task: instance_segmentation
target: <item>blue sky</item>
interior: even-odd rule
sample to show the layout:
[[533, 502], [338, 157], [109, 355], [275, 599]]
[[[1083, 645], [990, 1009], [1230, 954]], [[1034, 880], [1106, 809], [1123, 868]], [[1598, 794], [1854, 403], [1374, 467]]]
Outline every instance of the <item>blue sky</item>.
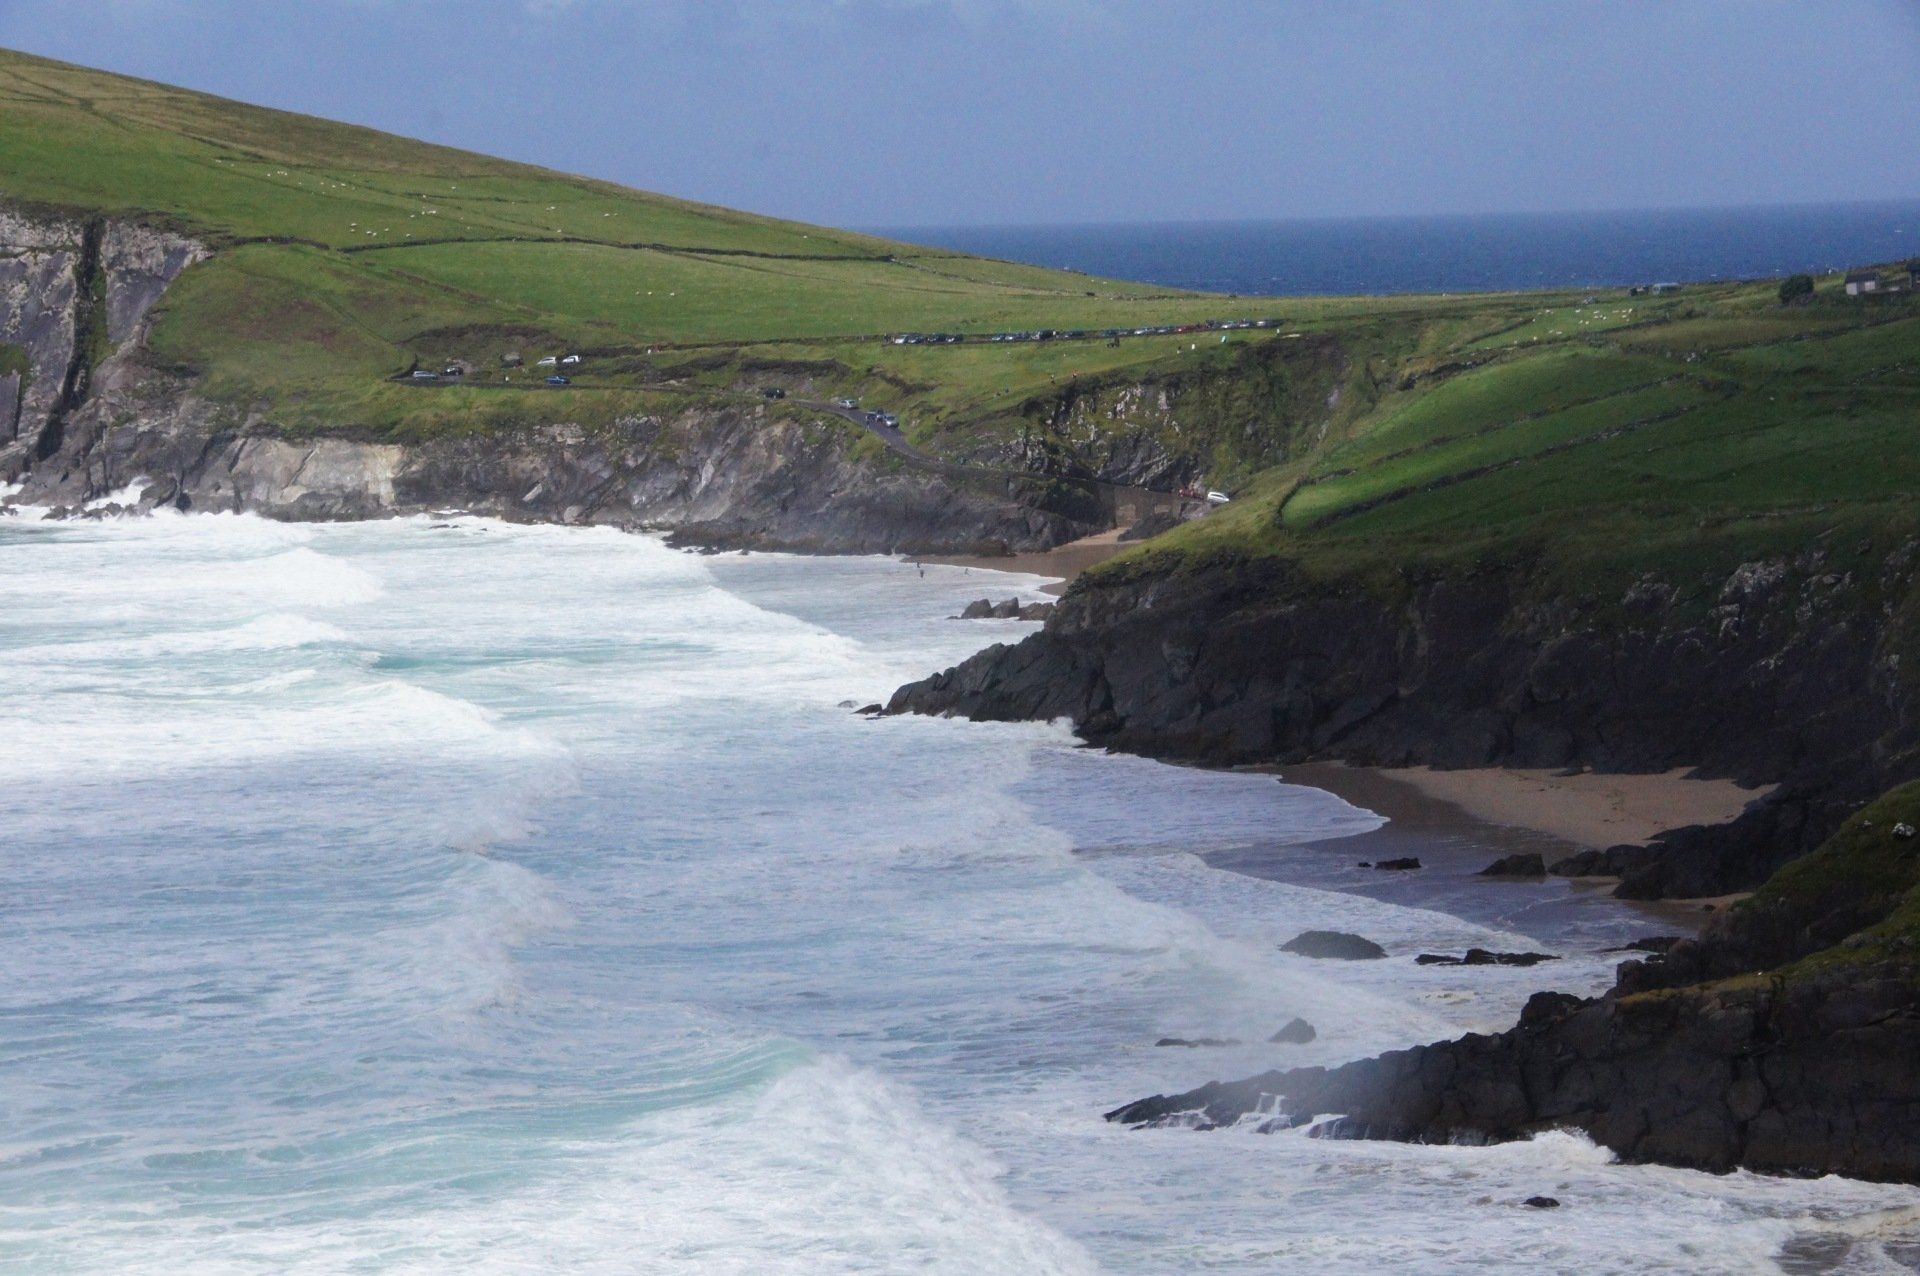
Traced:
[[1613, 208], [1920, 197], [1920, 0], [1134, 0], [97, 0], [0, 0], [2, 45], [753, 210], [842, 225], [1122, 221]]

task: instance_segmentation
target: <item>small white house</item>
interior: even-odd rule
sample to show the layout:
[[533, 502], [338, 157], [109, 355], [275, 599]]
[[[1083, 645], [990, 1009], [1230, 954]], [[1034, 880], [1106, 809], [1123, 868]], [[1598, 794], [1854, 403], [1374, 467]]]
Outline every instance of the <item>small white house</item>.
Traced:
[[1847, 274], [1845, 278], [1845, 291], [1847, 295], [1852, 296], [1876, 292], [1880, 289], [1880, 277], [1873, 271], [1855, 271]]

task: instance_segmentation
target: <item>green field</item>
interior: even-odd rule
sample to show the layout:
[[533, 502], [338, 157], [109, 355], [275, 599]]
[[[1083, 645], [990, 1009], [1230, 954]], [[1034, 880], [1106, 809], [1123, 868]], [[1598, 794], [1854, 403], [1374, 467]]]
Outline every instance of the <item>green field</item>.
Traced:
[[[767, 384], [894, 408], [921, 446], [962, 456], [1020, 439], [1074, 466], [1145, 439], [1237, 498], [1230, 508], [1150, 543], [1119, 564], [1283, 554], [1324, 572], [1395, 570], [1530, 556], [1570, 589], [1605, 591], [1653, 561], [1718, 560], [1822, 535], [1855, 556], [1911, 529], [1920, 478], [1920, 310], [1912, 293], [1848, 300], [1830, 277], [1805, 304], [1782, 306], [1773, 281], [1696, 285], [1653, 296], [1620, 289], [1452, 296], [1224, 298], [986, 260], [722, 209], [0, 51], [0, 198], [25, 210], [132, 217], [197, 235], [216, 251], [174, 284], [157, 311], [150, 358], [192, 380], [201, 394], [283, 429], [413, 438], [561, 420], [592, 424], [699, 402], [755, 401]], [[1005, 344], [892, 345], [887, 333], [1126, 329], [1246, 317], [1275, 320], [1274, 329]], [[533, 360], [572, 349], [586, 358], [564, 390], [539, 386]], [[394, 378], [455, 359], [472, 369], [464, 384], [420, 388]]]

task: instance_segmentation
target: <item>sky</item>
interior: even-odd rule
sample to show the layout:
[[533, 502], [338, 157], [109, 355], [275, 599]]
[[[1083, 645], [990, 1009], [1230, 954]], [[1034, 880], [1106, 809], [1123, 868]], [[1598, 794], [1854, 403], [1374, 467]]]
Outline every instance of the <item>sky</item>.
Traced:
[[1920, 0], [893, 0], [0, 0], [0, 45], [758, 212], [847, 226], [1134, 222], [1704, 206], [1920, 198]]

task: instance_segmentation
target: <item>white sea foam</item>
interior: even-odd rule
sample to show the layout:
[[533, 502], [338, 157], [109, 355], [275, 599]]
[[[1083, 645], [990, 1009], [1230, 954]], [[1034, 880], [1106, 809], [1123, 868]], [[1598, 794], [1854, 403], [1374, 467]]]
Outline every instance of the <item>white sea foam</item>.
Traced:
[[[948, 617], [970, 598], [1037, 584], [882, 560], [697, 559], [615, 531], [509, 526], [471, 518], [297, 527], [244, 517], [173, 516], [103, 523], [0, 523], [0, 638], [10, 690], [0, 705], [0, 970], [0, 1101], [0, 1267], [29, 1271], [1355, 1272], [1616, 1272], [1883, 1271], [1912, 1260], [1919, 1198], [1906, 1188], [1702, 1175], [1625, 1165], [1571, 1134], [1490, 1148], [1410, 1147], [1234, 1132], [1122, 1131], [1097, 1114], [1131, 1097], [1294, 1062], [1325, 1062], [1505, 1020], [1534, 986], [1598, 987], [1606, 959], [1586, 955], [1534, 970], [1415, 968], [1420, 948], [1548, 946], [1437, 912], [1214, 871], [1197, 853], [1357, 833], [1377, 821], [1337, 800], [1254, 776], [1193, 772], [1078, 750], [1058, 727], [856, 717], [836, 707], [963, 656], [990, 635]], [[1389, 947], [1385, 963], [1316, 964], [1277, 949], [1308, 926], [1359, 930]], [[1295, 1013], [1321, 1030], [1311, 1047], [1268, 1047], [1263, 1038]], [[1235, 1037], [1244, 1044], [1199, 1050], [1158, 1049], [1160, 1035]], [[1548, 1214], [1518, 1204], [1538, 1192], [1567, 1203]]]

